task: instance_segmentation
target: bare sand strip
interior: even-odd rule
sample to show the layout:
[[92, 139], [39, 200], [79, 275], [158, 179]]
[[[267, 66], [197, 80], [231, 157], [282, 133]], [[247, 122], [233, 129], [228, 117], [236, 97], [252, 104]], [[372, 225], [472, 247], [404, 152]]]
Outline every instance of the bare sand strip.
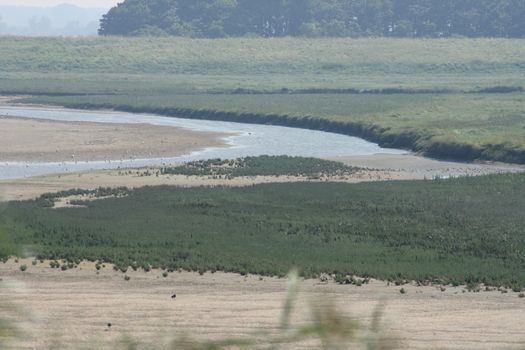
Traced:
[[17, 99], [18, 100], [25, 98], [30, 96], [20, 95], [8, 95], [10, 96], [4, 95], [0, 95], [0, 105], [5, 104], [13, 103], [17, 103]]
[[[0, 301], [16, 307], [13, 317], [28, 332], [9, 349], [47, 349], [54, 341], [62, 349], [78, 348], [83, 345], [99, 349], [128, 335], [147, 341], [157, 341], [185, 334], [201, 339], [214, 340], [230, 337], [249, 337], [258, 332], [275, 332], [278, 328], [286, 287], [286, 280], [254, 276], [245, 277], [217, 272], [203, 274], [173, 272], [165, 279], [160, 272], [128, 271], [129, 281], [124, 280], [124, 275], [115, 271], [108, 265], [97, 275], [93, 263], [82, 263], [79, 269], [64, 271], [49, 268], [48, 261], [33, 267], [28, 259], [17, 262], [0, 263]], [[436, 286], [418, 287], [405, 284], [406, 294], [399, 293], [400, 287], [373, 280], [362, 287], [337, 285], [332, 282], [322, 284], [317, 280], [307, 280], [300, 283], [300, 295], [293, 319], [296, 324], [308, 320], [311, 307], [332, 299], [341, 312], [367, 324], [375, 307], [383, 301], [386, 306], [383, 318], [384, 332], [400, 341], [403, 348], [418, 349], [513, 349], [525, 347], [525, 312], [525, 301], [515, 293], [488, 292], [464, 293], [461, 287], [448, 287], [443, 292]], [[318, 349], [319, 344], [307, 343], [297, 348]], [[19, 268], [20, 264], [28, 264], [28, 270], [22, 273]], [[113, 324], [108, 331], [107, 323]], [[177, 298], [170, 298], [176, 292]]]
[[400, 178], [396, 172], [363, 170], [349, 176], [314, 179], [298, 176], [264, 176], [240, 177], [229, 179], [225, 177], [172, 175], [157, 175], [159, 169], [153, 168], [144, 168], [142, 169], [107, 170], [74, 174], [52, 175], [22, 179], [0, 181], [0, 199], [4, 201], [34, 199], [45, 193], [57, 192], [72, 189], [81, 189], [92, 190], [102, 187], [120, 187], [137, 188], [147, 186], [157, 186], [164, 185], [181, 187], [214, 186], [227, 186], [236, 187], [267, 183], [316, 182], [323, 182], [327, 181], [336, 182], [355, 183], [367, 181], [377, 181]]
[[0, 117], [0, 161], [37, 162], [90, 161], [155, 158], [172, 157], [210, 147], [226, 146], [223, 138], [228, 135], [219, 133], [199, 132], [177, 128], [142, 124], [110, 124], [83, 122], [64, 122], [6, 117]]
[[438, 160], [424, 157], [414, 154], [399, 155], [387, 154], [377, 154], [370, 156], [350, 156], [329, 158], [332, 160], [338, 161], [351, 166], [387, 171], [395, 174], [399, 174], [402, 179], [432, 179], [438, 177], [445, 178], [449, 177], [470, 176], [476, 176], [493, 174], [525, 172], [525, 166], [518, 164], [511, 164], [492, 162], [466, 163]]
[[56, 192], [77, 188], [91, 190], [101, 187], [126, 187], [133, 188], [164, 185], [184, 187], [209, 186], [246, 186], [265, 183], [317, 182], [325, 181], [351, 183], [398, 180], [415, 180], [432, 179], [436, 177], [465, 176], [483, 175], [507, 172], [525, 172], [525, 167], [517, 165], [495, 164], [467, 164], [436, 161], [414, 155], [374, 155], [372, 156], [336, 158], [335, 160], [342, 161], [347, 164], [365, 168], [350, 175], [316, 179], [298, 176], [268, 176], [240, 177], [231, 179], [216, 177], [204, 177], [177, 175], [157, 175], [159, 169], [153, 168], [95, 171], [86, 173], [50, 175], [21, 179], [0, 181], [0, 200], [20, 200], [33, 199], [45, 193]]

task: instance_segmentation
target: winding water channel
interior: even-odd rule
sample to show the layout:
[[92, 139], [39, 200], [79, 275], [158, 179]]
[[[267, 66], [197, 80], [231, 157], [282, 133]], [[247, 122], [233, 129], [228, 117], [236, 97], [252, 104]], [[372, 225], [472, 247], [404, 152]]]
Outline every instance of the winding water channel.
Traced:
[[354, 155], [391, 154], [403, 154], [408, 152], [401, 150], [380, 148], [377, 144], [371, 143], [359, 138], [319, 131], [277, 126], [188, 119], [168, 117], [146, 114], [138, 114], [108, 111], [91, 111], [34, 107], [0, 106], [0, 115], [5, 116], [64, 121], [111, 123], [147, 124], [174, 127], [207, 132], [219, 132], [235, 134], [224, 139], [231, 147], [210, 148], [184, 155], [171, 158], [131, 159], [82, 162], [47, 162], [43, 163], [29, 162], [7, 162], [0, 160], [0, 179], [13, 179], [47, 174], [75, 172], [99, 169], [109, 169], [151, 166], [158, 166], [195, 160], [218, 158], [228, 159], [246, 156], [271, 155], [283, 155], [313, 157], [330, 157]]

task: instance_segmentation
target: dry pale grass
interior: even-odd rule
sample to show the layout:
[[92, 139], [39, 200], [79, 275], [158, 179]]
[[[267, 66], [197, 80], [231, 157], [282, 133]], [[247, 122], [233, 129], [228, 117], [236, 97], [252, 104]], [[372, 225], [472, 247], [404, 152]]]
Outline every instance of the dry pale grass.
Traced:
[[[287, 289], [287, 280], [219, 273], [199, 275], [195, 273], [175, 272], [164, 278], [160, 272], [127, 271], [130, 281], [125, 280], [123, 274], [116, 272], [108, 265], [97, 274], [93, 263], [83, 263], [76, 269], [64, 271], [49, 268], [48, 261], [33, 267], [28, 259], [15, 263], [11, 260], [6, 264], [0, 264], [0, 300], [20, 310], [13, 318], [26, 334], [9, 345], [11, 349], [47, 349], [54, 345], [61, 349], [88, 347], [103, 349], [127, 336], [143, 342], [165, 343], [170, 339], [186, 335], [202, 340], [219, 340], [232, 337], [246, 340], [262, 334], [278, 334], [282, 326], [279, 322]], [[373, 310], [383, 302], [385, 306], [381, 329], [387, 343], [389, 338], [406, 349], [509, 349], [525, 347], [525, 315], [523, 311], [525, 301], [515, 293], [502, 293], [497, 291], [474, 293], [463, 292], [462, 287], [441, 289], [437, 286], [417, 287], [413, 285], [404, 286], [408, 294], [400, 294], [398, 287], [374, 280], [361, 287], [322, 283], [317, 280], [300, 281], [297, 302], [290, 320], [293, 325], [307, 325], [318, 317], [336, 317], [330, 313], [310, 313], [312, 309], [326, 308], [334, 301], [339, 317], [349, 316], [365, 325], [370, 326]], [[285, 348], [319, 349], [319, 342], [307, 341]], [[20, 264], [28, 265], [27, 272], [20, 272]], [[170, 298], [176, 292], [177, 298]]]

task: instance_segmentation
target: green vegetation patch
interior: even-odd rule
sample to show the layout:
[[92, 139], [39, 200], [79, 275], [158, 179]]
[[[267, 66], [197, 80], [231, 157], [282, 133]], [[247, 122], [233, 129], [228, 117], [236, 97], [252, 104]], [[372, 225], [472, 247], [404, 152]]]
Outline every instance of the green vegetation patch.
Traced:
[[176, 167], [168, 167], [161, 169], [161, 174], [166, 174], [196, 176], [224, 176], [230, 178], [249, 176], [301, 176], [314, 178], [349, 175], [357, 171], [357, 168], [344, 165], [343, 163], [313, 158], [294, 157], [284, 156], [262, 156], [258, 157], [250, 157], [240, 158], [233, 160], [226, 160], [216, 159], [190, 162]]
[[17, 252], [14, 245], [11, 240], [3, 229], [3, 227], [0, 227], [0, 259], [3, 260], [12, 255], [16, 254]]
[[15, 245], [12, 233], [10, 231], [11, 224], [9, 219], [5, 215], [5, 203], [0, 203], [0, 260], [6, 260], [10, 256], [17, 254], [19, 252], [16, 245]]
[[9, 203], [6, 213], [10, 219], [10, 229], [22, 243], [33, 246], [41, 257], [52, 259], [88, 259], [115, 263], [120, 267], [152, 267], [181, 268], [198, 271], [217, 270], [268, 275], [284, 275], [293, 266], [300, 268], [304, 276], [313, 277], [324, 272], [387, 279], [437, 280], [447, 283], [484, 283], [497, 286], [503, 285], [519, 289], [525, 287], [525, 220], [521, 209], [525, 207], [525, 175], [519, 174], [418, 182], [413, 181], [360, 184], [355, 185], [328, 183], [267, 184], [241, 188], [194, 188], [154, 187], [130, 190], [127, 197], [96, 200], [84, 203], [86, 208], [49, 209], [42, 200]]

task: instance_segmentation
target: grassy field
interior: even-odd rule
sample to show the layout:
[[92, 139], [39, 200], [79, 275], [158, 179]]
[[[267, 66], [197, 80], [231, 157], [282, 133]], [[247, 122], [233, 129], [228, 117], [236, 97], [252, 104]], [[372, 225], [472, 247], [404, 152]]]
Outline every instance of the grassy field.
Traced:
[[525, 163], [525, 61], [525, 46], [523, 40], [480, 39], [420, 40], [398, 39], [245, 39], [199, 40], [172, 38], [127, 38], [49, 39], [3, 38], [0, 44], [0, 93], [41, 95], [28, 101], [88, 108], [109, 108], [202, 118], [278, 124], [328, 130], [363, 137], [382, 145], [409, 149], [436, 157], [463, 160], [481, 159]]
[[129, 266], [144, 267], [182, 268], [196, 271], [216, 270], [267, 275], [283, 275], [293, 266], [299, 267], [304, 275], [311, 277], [324, 272], [370, 276], [391, 280], [412, 279], [420, 281], [435, 280], [452, 284], [481, 282], [519, 289], [525, 287], [524, 220], [520, 210], [524, 207], [525, 175], [504, 175], [439, 181], [374, 183], [354, 185], [324, 183], [316, 184], [278, 184], [260, 185], [244, 188], [192, 188], [153, 187], [129, 191], [126, 198], [104, 199], [82, 203], [86, 208], [49, 209], [50, 196], [34, 201], [8, 203], [3, 222], [18, 243], [46, 258], [75, 260], [85, 259], [115, 262], [124, 272]]
[[[1, 91], [34, 87], [37, 91], [44, 89], [48, 92], [72, 92], [76, 90], [90, 92], [118, 92], [154, 88], [158, 91], [206, 91], [212, 88], [221, 91], [238, 88], [262, 90], [309, 88], [350, 88], [367, 89], [393, 87], [420, 89], [470, 89], [500, 85], [524, 86], [525, 48], [521, 40], [471, 39], [425, 40], [393, 39], [244, 39], [198, 40], [175, 38], [136, 38], [36, 39], [3, 37], [0, 46], [0, 63], [3, 79], [14, 84], [10, 86], [2, 84]], [[98, 85], [98, 81], [107, 81], [109, 85]], [[61, 86], [58, 81], [65, 81], [68, 86]], [[43, 85], [30, 85], [39, 80]], [[134, 83], [122, 85], [126, 81]]]

